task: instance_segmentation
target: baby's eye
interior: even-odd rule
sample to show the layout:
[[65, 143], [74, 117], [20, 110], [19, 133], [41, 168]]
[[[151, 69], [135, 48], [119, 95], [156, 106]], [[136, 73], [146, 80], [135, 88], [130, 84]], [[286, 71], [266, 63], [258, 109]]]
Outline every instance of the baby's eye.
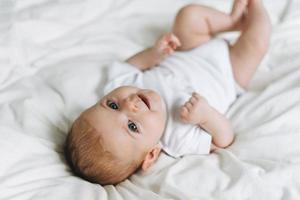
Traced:
[[135, 123], [131, 121], [129, 121], [128, 124], [128, 128], [132, 131], [136, 133], [138, 133], [139, 132], [137, 127]]
[[119, 108], [117, 104], [115, 102], [108, 100], [107, 102], [107, 106], [111, 108], [112, 109], [117, 110]]

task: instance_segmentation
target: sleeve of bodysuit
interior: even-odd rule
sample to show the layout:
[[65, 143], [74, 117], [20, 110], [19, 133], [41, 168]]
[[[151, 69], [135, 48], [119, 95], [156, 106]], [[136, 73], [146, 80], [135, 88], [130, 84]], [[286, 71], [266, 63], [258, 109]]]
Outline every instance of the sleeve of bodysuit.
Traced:
[[106, 94], [118, 87], [126, 85], [130, 85], [134, 86], [135, 84], [141, 77], [142, 72], [131, 64], [125, 62], [115, 61], [107, 68], [106, 84], [104, 88], [104, 94]]

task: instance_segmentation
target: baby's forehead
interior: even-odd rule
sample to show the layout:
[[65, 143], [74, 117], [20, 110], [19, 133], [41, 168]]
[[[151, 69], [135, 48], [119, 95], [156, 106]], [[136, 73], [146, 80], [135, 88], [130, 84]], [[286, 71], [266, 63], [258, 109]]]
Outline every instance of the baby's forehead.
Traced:
[[[106, 113], [103, 114], [105, 115], [91, 115], [87, 113], [83, 113], [76, 121], [75, 123], [77, 128], [82, 131], [87, 131], [91, 134], [95, 134], [100, 135], [107, 134], [111, 129], [106, 128], [112, 126], [116, 129], [120, 129], [119, 128], [120, 125], [114, 121], [108, 120], [106, 120]], [[103, 112], [102, 110], [98, 110], [95, 112]]]
[[83, 129], [81, 130], [90, 129], [94, 129], [95, 133], [101, 134], [104, 139], [108, 135], [111, 137], [120, 137], [120, 135], [124, 135], [128, 136], [127, 132], [127, 122], [124, 117], [117, 114], [112, 110], [104, 108], [105, 107], [101, 104], [103, 103], [98, 104], [91, 107], [82, 113], [80, 117], [77, 120], [78, 128]]
[[[82, 117], [79, 117], [74, 123], [73, 127], [72, 128], [72, 133], [73, 131], [76, 139], [76, 137], [80, 140], [84, 135], [84, 137], [95, 138], [93, 139], [97, 138], [102, 141], [106, 138], [104, 138], [102, 137], [102, 133], [98, 131], [92, 123], [91, 123], [86, 119]], [[104, 144], [101, 141], [102, 145]]]

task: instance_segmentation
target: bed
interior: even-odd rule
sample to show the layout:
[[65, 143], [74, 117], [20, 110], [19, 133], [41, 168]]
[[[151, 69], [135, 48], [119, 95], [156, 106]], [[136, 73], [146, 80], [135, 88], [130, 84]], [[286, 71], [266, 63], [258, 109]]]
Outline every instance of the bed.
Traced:
[[[95, 103], [102, 95], [102, 89], [105, 83], [105, 69], [114, 59], [124, 59], [150, 45], [164, 32], [169, 31], [176, 12], [183, 6], [189, 3], [197, 3], [213, 7], [226, 12], [230, 11], [232, 0], [156, 0], [150, 1], [141, 0], [1, 0], [0, 6], [0, 200], [51, 199], [102, 199], [142, 199], [146, 200], [165, 199], [254, 199], [291, 200], [300, 199], [300, 18], [300, 0], [263, 0], [270, 16], [274, 27], [269, 52], [261, 64], [248, 92], [238, 99], [226, 114], [232, 122], [236, 137], [234, 143], [228, 149], [220, 149], [207, 156], [193, 155], [175, 159], [163, 154], [159, 158], [155, 166], [145, 173], [138, 172], [125, 181], [115, 186], [110, 185], [103, 187], [83, 180], [72, 174], [64, 159], [62, 148], [67, 133], [73, 121], [83, 109]], [[218, 35], [232, 41], [236, 40], [237, 34], [235, 32]]]

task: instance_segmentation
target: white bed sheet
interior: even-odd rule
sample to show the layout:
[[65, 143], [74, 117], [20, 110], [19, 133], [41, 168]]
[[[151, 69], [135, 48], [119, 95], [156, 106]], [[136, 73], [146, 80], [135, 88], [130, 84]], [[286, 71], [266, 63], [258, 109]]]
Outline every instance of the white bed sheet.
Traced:
[[[174, 159], [162, 154], [154, 167], [144, 174], [138, 173], [116, 186], [102, 186], [90, 183], [72, 175], [64, 160], [62, 153], [62, 145], [71, 123], [83, 109], [93, 104], [102, 94], [102, 88], [105, 82], [105, 66], [115, 59], [123, 59], [152, 44], [159, 35], [169, 30], [176, 12], [182, 6], [190, 2], [205, 4], [227, 12], [229, 11], [232, 1], [222, 0], [161, 0], [129, 0], [1, 0], [0, 5], [0, 170], [0, 199], [124, 199], [285, 199], [300, 199], [300, 18], [300, 0], [264, 0], [274, 25], [271, 45], [268, 55], [262, 63], [249, 91], [234, 104], [228, 113], [233, 125], [236, 136], [234, 144], [227, 149], [219, 150], [209, 156], [187, 156], [181, 159]], [[236, 32], [220, 35], [233, 41], [237, 37]]]

